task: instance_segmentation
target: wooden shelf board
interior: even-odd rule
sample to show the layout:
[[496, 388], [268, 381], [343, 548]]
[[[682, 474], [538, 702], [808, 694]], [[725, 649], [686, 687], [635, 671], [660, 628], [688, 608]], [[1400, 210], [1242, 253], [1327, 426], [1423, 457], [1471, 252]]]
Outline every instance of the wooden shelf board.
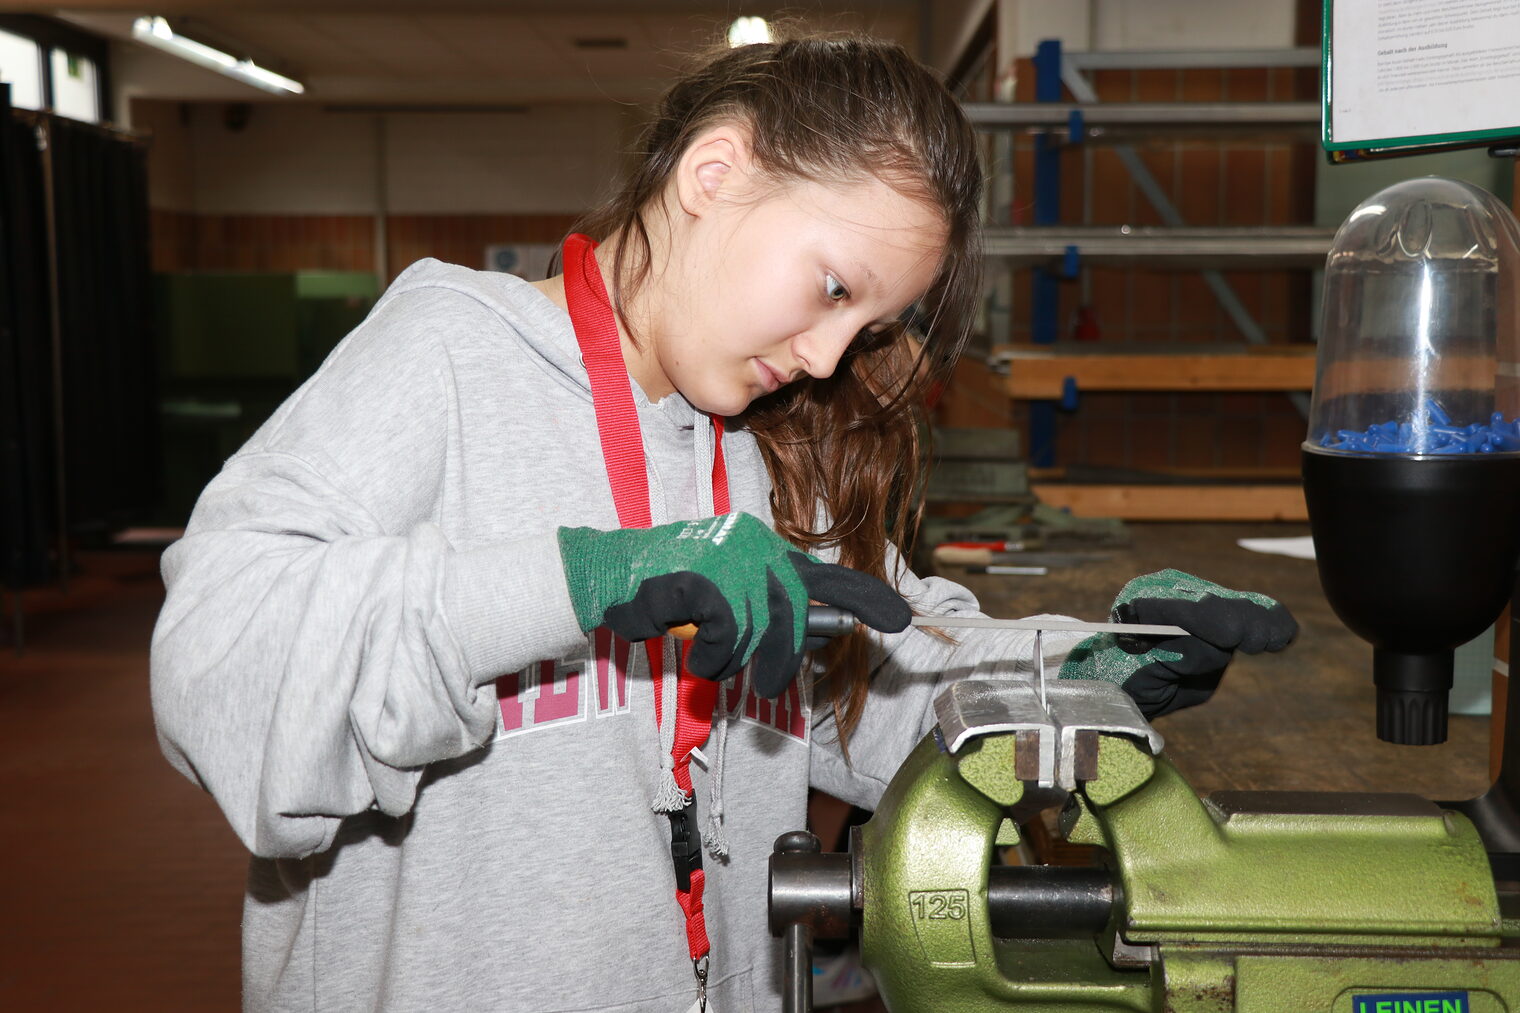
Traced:
[[[1235, 482], [1244, 484], [1281, 482], [1297, 483], [1301, 476], [1301, 465], [1237, 466], [1233, 465], [1167, 466], [1147, 465], [1143, 470], [1146, 476], [1164, 476], [1168, 478], [1186, 478], [1202, 480], [1212, 483]], [[1085, 474], [1095, 469], [1076, 467], [1057, 466], [1045, 468], [1031, 466], [1027, 469], [1030, 482], [1062, 483], [1121, 484], [1125, 475], [1105, 476], [1101, 474]]]
[[1193, 353], [1045, 351], [1033, 346], [1016, 346], [1009, 361], [1010, 374], [1003, 381], [1008, 396], [1025, 399], [1059, 399], [1067, 376], [1074, 378], [1079, 391], [1305, 391], [1313, 387], [1315, 367], [1314, 346], [1276, 346], [1267, 351], [1227, 353], [1201, 351]]
[[1035, 483], [1032, 489], [1042, 503], [1068, 509], [1077, 516], [1112, 517], [1128, 520], [1215, 521], [1307, 521], [1308, 516], [1302, 488], [1296, 485], [1147, 485], [1121, 484], [1097, 485], [1050, 483]]

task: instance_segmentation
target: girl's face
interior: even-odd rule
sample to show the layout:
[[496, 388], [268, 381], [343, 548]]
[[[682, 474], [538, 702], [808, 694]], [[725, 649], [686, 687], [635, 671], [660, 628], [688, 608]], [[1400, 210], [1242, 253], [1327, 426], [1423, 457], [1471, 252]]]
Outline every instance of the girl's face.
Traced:
[[709, 167], [706, 182], [698, 184], [695, 201], [683, 201], [673, 228], [666, 266], [649, 280], [660, 299], [650, 304], [639, 363], [631, 371], [652, 400], [677, 390], [699, 409], [722, 417], [740, 414], [753, 401], [805, 376], [828, 377], [860, 333], [885, 327], [926, 291], [938, 268], [946, 238], [945, 224], [931, 209], [878, 180], [829, 185], [800, 181], [757, 193], [732, 165]]

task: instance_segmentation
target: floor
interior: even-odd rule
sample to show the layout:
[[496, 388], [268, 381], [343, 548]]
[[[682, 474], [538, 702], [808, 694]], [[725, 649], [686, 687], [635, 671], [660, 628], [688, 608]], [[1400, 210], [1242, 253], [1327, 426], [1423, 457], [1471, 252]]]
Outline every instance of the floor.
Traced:
[[[67, 595], [50, 588], [26, 595], [26, 653], [0, 648], [0, 775], [9, 808], [0, 854], [9, 873], [0, 896], [0, 1006], [8, 1009], [229, 1010], [238, 1005], [238, 928], [245, 858], [209, 799], [167, 766], [154, 740], [147, 690], [147, 647], [162, 593], [150, 552], [86, 555]], [[1412, 791], [1438, 798], [1466, 797], [1486, 786], [1488, 719], [1455, 716], [1448, 745], [1415, 749], [1378, 744], [1373, 734], [1370, 650], [1339, 626], [1322, 597], [1312, 563], [1245, 552], [1234, 545], [1238, 536], [1302, 534], [1292, 525], [1149, 525], [1133, 527], [1133, 548], [1040, 578], [964, 577], [992, 614], [1011, 616], [1046, 610], [1099, 619], [1125, 578], [1172, 565], [1231, 586], [1261, 590], [1285, 601], [1303, 624], [1298, 643], [1280, 656], [1239, 659], [1211, 704], [1159, 720], [1170, 754], [1199, 791], [1233, 788]]]
[[148, 697], [148, 648], [151, 629], [162, 598], [155, 553], [107, 553], [84, 556], [67, 595], [50, 588], [26, 594], [26, 654], [0, 648], [0, 784], [4, 784], [8, 811], [0, 851], [7, 874], [0, 901], [0, 1007], [17, 1010], [224, 1011], [239, 1008], [239, 929], [246, 858], [241, 846], [206, 795], [169, 767], [156, 745]]

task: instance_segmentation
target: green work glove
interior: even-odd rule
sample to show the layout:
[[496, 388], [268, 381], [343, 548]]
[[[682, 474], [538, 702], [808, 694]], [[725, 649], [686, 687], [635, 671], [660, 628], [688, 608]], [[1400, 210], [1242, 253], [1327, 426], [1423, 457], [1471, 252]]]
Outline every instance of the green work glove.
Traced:
[[665, 634], [670, 627], [694, 622], [699, 627], [686, 661], [691, 673], [710, 679], [727, 679], [753, 660], [751, 675], [756, 692], [765, 697], [778, 697], [800, 668], [805, 642], [807, 609], [810, 599], [847, 609], [865, 624], [884, 632], [898, 632], [908, 626], [912, 612], [898, 592], [874, 577], [846, 567], [824, 563], [792, 546], [754, 516], [736, 512], [713, 518], [640, 529], [559, 528], [558, 539], [571, 599], [582, 631], [605, 625], [624, 639], [639, 641]]
[[1094, 635], [1078, 643], [1062, 666], [1059, 676], [1070, 679], [1103, 679], [1123, 686], [1148, 719], [1203, 702], [1214, 692], [1234, 651], [1250, 654], [1284, 649], [1297, 633], [1297, 623], [1285, 607], [1266, 595], [1232, 590], [1180, 571], [1169, 569], [1135, 578], [1125, 585], [1114, 604], [1111, 621], [1178, 626], [1191, 634], [1167, 639], [1107, 633]]

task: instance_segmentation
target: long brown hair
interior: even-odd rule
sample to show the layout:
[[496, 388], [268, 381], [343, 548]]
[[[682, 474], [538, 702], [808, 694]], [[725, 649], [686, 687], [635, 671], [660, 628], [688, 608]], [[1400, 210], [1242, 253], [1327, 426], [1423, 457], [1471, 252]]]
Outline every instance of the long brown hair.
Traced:
[[[875, 177], [941, 214], [948, 238], [936, 278], [914, 315], [879, 335], [861, 334], [829, 379], [805, 378], [752, 405], [741, 421], [756, 438], [772, 482], [771, 505], [777, 531], [804, 550], [836, 544], [841, 563], [888, 580], [886, 542], [904, 546], [918, 519], [915, 493], [928, 460], [922, 443], [928, 390], [947, 377], [964, 343], [980, 291], [980, 228], [982, 176], [973, 132], [958, 104], [938, 79], [896, 44], [859, 36], [812, 37], [743, 46], [722, 52], [671, 86], [640, 139], [636, 165], [620, 193], [577, 223], [576, 229], [600, 239], [618, 236], [612, 267], [614, 304], [620, 316], [652, 272], [648, 215], [659, 213], [674, 168], [694, 137], [713, 124], [732, 120], [748, 127], [755, 165], [769, 180], [829, 182]], [[824, 684], [843, 741], [858, 722], [870, 681], [868, 646], [860, 636], [838, 638], [824, 651]]]

